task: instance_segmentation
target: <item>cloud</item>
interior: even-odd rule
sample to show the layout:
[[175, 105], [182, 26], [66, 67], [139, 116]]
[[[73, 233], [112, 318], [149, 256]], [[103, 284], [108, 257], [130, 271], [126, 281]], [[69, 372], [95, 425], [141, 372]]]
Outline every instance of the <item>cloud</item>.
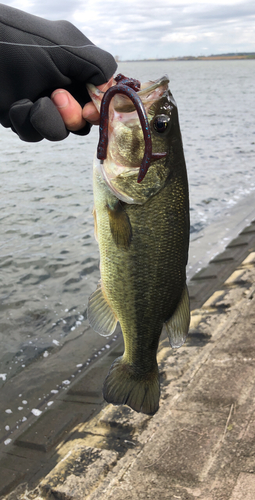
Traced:
[[[180, 18], [173, 24], [173, 28], [166, 34], [161, 37], [161, 41], [164, 45], [175, 43], [185, 46], [186, 54], [192, 54], [193, 51], [199, 50], [206, 45], [208, 53], [209, 48], [213, 54], [220, 51], [229, 52], [235, 52], [238, 46], [242, 51], [255, 51], [255, 43], [251, 41], [255, 39], [255, 8], [254, 4], [250, 2], [228, 6], [224, 5], [220, 6], [207, 5], [196, 8], [192, 8], [184, 9], [182, 21]], [[189, 45], [190, 50], [187, 50]]]
[[54, 20], [64, 19], [68, 20], [68, 19], [72, 14], [75, 9], [82, 8], [83, 1], [81, 0], [38, 0], [11, 0], [9, 1], [5, 1], [5, 3], [13, 7], [21, 9], [26, 11], [32, 14]]
[[199, 55], [206, 49], [206, 53], [211, 53], [243, 51], [255, 51], [255, 5], [254, 0], [147, 0], [123, 0], [119, 1], [109, 0], [10, 0], [7, 4], [21, 8], [37, 15], [51, 19], [66, 19], [72, 22], [94, 42], [114, 55], [118, 54], [123, 59], [132, 59], [176, 56], [187, 55]]
[[[168, 57], [172, 55], [197, 55], [201, 53], [202, 47], [207, 46], [207, 52], [216, 53], [222, 50], [229, 52], [235, 52], [239, 46], [241, 50], [251, 51], [255, 49], [255, 29], [255, 5], [253, 1], [244, 0], [243, 2], [217, 4], [209, 2], [172, 2], [168, 0], [130, 1], [122, 1], [121, 5], [115, 1], [107, 0], [103, 2], [94, 0], [83, 5], [83, 18], [85, 22], [80, 26], [85, 33], [89, 23], [91, 32], [90, 37], [103, 47], [115, 54], [119, 52], [124, 59], [147, 57]], [[76, 11], [76, 18], [77, 23], [82, 11]], [[249, 31], [250, 39], [246, 35]]]

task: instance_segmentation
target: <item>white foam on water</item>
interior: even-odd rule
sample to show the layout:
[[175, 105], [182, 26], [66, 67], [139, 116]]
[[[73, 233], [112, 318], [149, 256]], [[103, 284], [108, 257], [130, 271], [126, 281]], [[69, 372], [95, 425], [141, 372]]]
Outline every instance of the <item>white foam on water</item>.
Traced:
[[31, 410], [31, 413], [36, 416], [40, 416], [42, 413], [42, 411], [38, 409], [35, 409], [35, 408]]
[[63, 383], [61, 384], [68, 385], [71, 383], [69, 380], [65, 380], [61, 382]]

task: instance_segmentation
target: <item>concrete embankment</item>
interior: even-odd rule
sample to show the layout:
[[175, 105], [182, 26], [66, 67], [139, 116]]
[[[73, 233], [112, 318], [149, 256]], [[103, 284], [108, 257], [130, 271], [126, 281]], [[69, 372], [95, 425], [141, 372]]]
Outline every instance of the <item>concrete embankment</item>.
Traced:
[[[178, 350], [172, 350], [164, 336], [160, 346], [158, 357], [161, 379], [161, 398], [159, 411], [152, 417], [135, 413], [127, 407], [116, 407], [103, 403], [97, 388], [93, 387], [95, 370], [101, 370], [103, 376], [109, 365], [109, 358], [104, 357], [90, 369], [85, 378], [77, 380], [62, 399], [58, 401], [58, 407], [39, 419], [18, 438], [13, 449], [1, 456], [0, 469], [6, 470], [6, 492], [10, 485], [8, 471], [13, 473], [12, 493], [4, 495], [6, 500], [50, 499], [73, 500], [118, 500], [149, 499], [214, 500], [255, 500], [255, 383], [255, 220], [218, 256], [204, 269], [195, 275], [190, 284], [192, 315], [189, 337], [185, 345]], [[21, 471], [21, 462], [27, 460], [28, 475]], [[122, 349], [119, 344], [112, 352], [111, 357]], [[65, 426], [63, 422], [69, 413], [69, 425]], [[40, 460], [40, 466], [33, 468], [33, 463]], [[90, 386], [90, 395], [83, 388]]]

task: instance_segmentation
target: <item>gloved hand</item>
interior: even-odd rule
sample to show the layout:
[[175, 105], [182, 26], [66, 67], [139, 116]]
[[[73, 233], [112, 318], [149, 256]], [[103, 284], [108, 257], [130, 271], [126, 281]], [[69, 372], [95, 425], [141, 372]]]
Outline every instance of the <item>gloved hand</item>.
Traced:
[[[98, 86], [108, 81], [115, 71], [117, 66], [113, 57], [107, 52], [97, 47], [73, 25], [66, 21], [49, 21], [39, 17], [31, 15], [16, 9], [0, 4], [0, 123], [5, 127], [11, 127], [23, 141], [34, 142], [44, 139], [55, 141], [64, 139], [69, 133], [60, 114], [49, 97], [53, 91], [59, 87], [70, 92], [82, 107], [90, 100], [86, 87], [86, 81]], [[91, 125], [87, 122], [84, 128], [78, 133], [84, 135], [88, 133]]]

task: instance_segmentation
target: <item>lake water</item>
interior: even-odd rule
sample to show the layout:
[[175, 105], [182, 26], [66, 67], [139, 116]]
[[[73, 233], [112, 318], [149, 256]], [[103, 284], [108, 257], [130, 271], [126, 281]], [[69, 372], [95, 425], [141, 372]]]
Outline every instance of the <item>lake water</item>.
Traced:
[[[85, 335], [89, 325], [86, 318], [87, 301], [99, 278], [99, 257], [97, 245], [94, 239], [93, 221], [92, 164], [98, 138], [98, 130], [95, 126], [89, 136], [83, 138], [71, 135], [65, 141], [58, 143], [43, 142], [32, 144], [22, 142], [11, 131], [0, 128], [1, 165], [0, 173], [1, 189], [0, 212], [0, 312], [0, 427], [10, 429], [7, 419], [12, 417], [11, 425], [22, 420], [45, 394], [43, 380], [34, 393], [34, 400], [29, 402], [30, 380], [29, 374], [23, 394], [27, 403], [20, 407], [14, 393], [7, 403], [5, 399], [10, 387], [14, 387], [18, 376], [25, 380], [31, 366], [35, 361], [47, 367], [48, 376], [54, 378], [59, 368], [62, 350], [67, 343], [83, 336], [84, 341], [82, 352], [72, 360], [70, 355], [66, 368], [69, 374], [104, 346], [106, 340], [96, 334]], [[170, 87], [178, 106], [190, 187], [192, 249], [189, 268], [191, 274], [203, 263], [206, 253], [209, 257], [224, 246], [233, 232], [255, 208], [253, 195], [255, 188], [255, 61], [236, 61], [145, 62], [119, 64], [119, 72], [145, 81], [156, 79], [167, 73], [170, 78]], [[217, 227], [218, 241], [211, 242], [208, 234], [215, 223]], [[64, 375], [65, 365], [59, 379], [59, 384]], [[209, 247], [213, 243], [215, 248], [212, 253]]]

